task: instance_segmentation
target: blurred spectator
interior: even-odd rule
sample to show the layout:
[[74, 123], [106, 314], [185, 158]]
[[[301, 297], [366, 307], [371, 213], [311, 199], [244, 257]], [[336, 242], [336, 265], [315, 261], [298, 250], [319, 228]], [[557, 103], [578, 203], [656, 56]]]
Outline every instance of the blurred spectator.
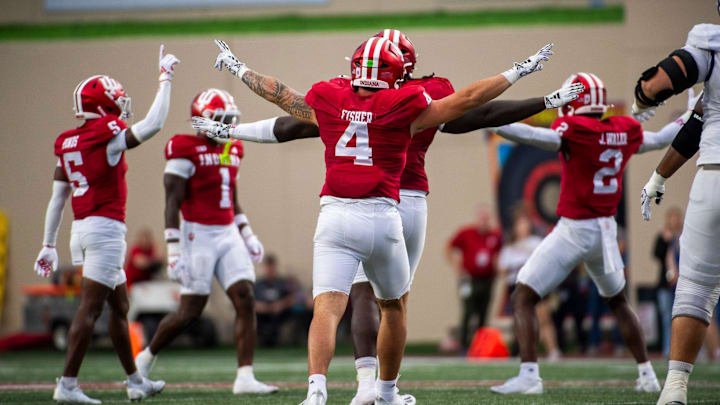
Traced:
[[255, 302], [257, 317], [258, 343], [262, 346], [276, 346], [279, 342], [281, 327], [291, 318], [292, 308], [296, 303], [296, 295], [290, 280], [279, 276], [276, 256], [272, 254], [266, 254], [263, 263], [263, 276], [259, 278], [255, 284]]
[[[518, 272], [543, 239], [532, 234], [532, 224], [531, 219], [527, 213], [521, 206], [514, 213], [514, 222], [506, 243], [500, 251], [497, 267], [500, 273], [504, 278], [507, 286], [506, 291], [506, 301], [508, 301], [515, 287]], [[561, 354], [558, 348], [554, 326], [551, 319], [551, 312], [547, 300], [543, 300], [536, 306], [541, 340], [544, 345], [550, 360], [558, 360]]]
[[463, 349], [467, 349], [472, 335], [475, 329], [470, 329], [470, 322], [473, 316], [477, 316], [479, 328], [485, 325], [491, 294], [497, 256], [502, 246], [501, 233], [496, 229], [492, 229], [490, 214], [487, 208], [483, 206], [478, 209], [475, 223], [460, 229], [449, 242], [446, 251], [446, 255], [448, 260], [461, 276], [459, 294], [463, 302], [463, 314], [461, 324], [461, 342]]
[[164, 262], [157, 254], [151, 229], [147, 228], [142, 228], [138, 233], [134, 243], [130, 248], [130, 252], [126, 264], [127, 287], [130, 289], [133, 283], [150, 280], [155, 273], [162, 267]]
[[573, 327], [575, 334], [575, 341], [578, 347], [579, 351], [584, 353], [587, 349], [588, 343], [588, 337], [583, 325], [583, 322], [588, 311], [588, 303], [589, 285], [595, 285], [587, 276], [582, 273], [579, 265], [569, 275], [556, 289], [553, 294], [557, 299], [558, 305], [552, 316], [555, 327], [558, 344], [562, 352], [567, 353], [569, 346], [564, 329], [564, 322], [568, 316], [573, 323]]
[[308, 331], [313, 313], [313, 301], [312, 294], [304, 288], [300, 281], [297, 277], [290, 275], [288, 279], [289, 286], [294, 298], [293, 304], [290, 309], [293, 323], [290, 337], [292, 343], [298, 345], [306, 343]]
[[657, 236], [654, 245], [653, 254], [659, 265], [658, 267], [659, 271], [657, 289], [657, 304], [661, 330], [661, 346], [665, 357], [669, 355], [670, 344], [671, 316], [674, 297], [674, 291], [678, 276], [677, 265], [679, 258], [679, 249], [675, 249], [678, 240], [682, 230], [683, 218], [683, 214], [678, 206], [668, 208], [665, 218], [665, 222], [662, 229]]

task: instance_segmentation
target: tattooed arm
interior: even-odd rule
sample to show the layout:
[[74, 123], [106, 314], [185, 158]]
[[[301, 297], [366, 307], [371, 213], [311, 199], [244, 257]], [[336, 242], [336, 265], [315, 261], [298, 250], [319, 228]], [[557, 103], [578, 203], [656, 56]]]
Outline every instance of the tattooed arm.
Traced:
[[301, 121], [317, 125], [317, 122], [314, 110], [305, 102], [304, 95], [289, 87], [277, 79], [272, 77], [263, 75], [248, 68], [246, 64], [240, 61], [232, 52], [224, 41], [215, 40], [216, 45], [220, 48], [221, 51], [216, 60], [215, 67], [222, 71], [223, 65], [234, 75], [238, 77], [254, 92], [261, 97], [276, 105], [292, 116]]

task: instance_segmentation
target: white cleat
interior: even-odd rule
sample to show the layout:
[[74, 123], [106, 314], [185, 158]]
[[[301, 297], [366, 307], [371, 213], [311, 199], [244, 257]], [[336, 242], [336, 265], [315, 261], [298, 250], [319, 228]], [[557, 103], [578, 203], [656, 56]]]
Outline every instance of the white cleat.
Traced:
[[635, 390], [639, 392], [656, 393], [661, 391], [661, 387], [657, 378], [655, 375], [650, 375], [652, 376], [642, 377], [637, 379], [636, 382]]
[[126, 379], [127, 392], [128, 398], [132, 401], [138, 401], [152, 396], [161, 392], [165, 386], [165, 382], [161, 380], [155, 381], [149, 379], [144, 376], [141, 384], [134, 384], [130, 381]]
[[670, 374], [669, 374], [661, 394], [657, 402], [657, 405], [687, 405], [687, 384], [688, 380], [687, 377], [683, 378], [671, 378]]
[[135, 359], [135, 364], [138, 371], [143, 377], [149, 377], [151, 371], [155, 363], [157, 356], [152, 356], [149, 350], [149, 347], [147, 347], [138, 354]]
[[416, 400], [414, 396], [409, 394], [401, 394], [400, 397], [403, 401], [403, 404], [408, 405], [414, 405], [416, 404]]
[[323, 392], [318, 390], [309, 395], [300, 405], [325, 405], [327, 400], [326, 396], [322, 393]]
[[538, 378], [525, 377], [521, 376], [516, 376], [506, 381], [504, 384], [491, 387], [492, 392], [500, 394], [543, 394], [543, 388], [542, 379]]
[[84, 392], [77, 386], [71, 389], [66, 388], [60, 381], [58, 378], [56, 386], [52, 399], [59, 403], [100, 404], [103, 402], [100, 400], [91, 398], [84, 394]]
[[278, 387], [270, 385], [257, 381], [254, 377], [251, 379], [237, 377], [234, 383], [233, 390], [233, 394], [267, 394], [274, 393], [278, 391]]
[[395, 394], [393, 397], [392, 401], [387, 401], [379, 396], [375, 399], [374, 405], [402, 405], [415, 404], [415, 398], [411, 395], [407, 394], [403, 395]]
[[374, 389], [370, 389], [368, 390], [364, 390], [358, 391], [351, 401], [350, 405], [374, 405], [375, 401], [376, 394]]

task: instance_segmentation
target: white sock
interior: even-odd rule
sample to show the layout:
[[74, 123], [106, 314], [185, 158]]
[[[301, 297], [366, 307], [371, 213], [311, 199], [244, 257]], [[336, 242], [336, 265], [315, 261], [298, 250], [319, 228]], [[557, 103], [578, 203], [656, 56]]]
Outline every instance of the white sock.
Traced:
[[155, 355], [151, 352], [150, 347], [151, 346], [147, 346], [143, 351], [144, 355], [145, 355], [149, 357], [151, 361], [154, 359]]
[[128, 375], [128, 379], [131, 383], [136, 384], [142, 384], [143, 380], [143, 378], [138, 371], [137, 371], [130, 375]]
[[378, 396], [384, 400], [390, 402], [392, 401], [395, 394], [395, 388], [397, 384], [398, 378], [396, 378], [393, 380], [386, 381], [384, 380], [378, 379], [376, 385], [376, 391]]
[[310, 375], [308, 380], [309, 382], [308, 393], [307, 397], [309, 398], [310, 394], [315, 392], [319, 390], [323, 393], [326, 399], [327, 397], [326, 376], [321, 374], [314, 374]]
[[358, 392], [368, 390], [372, 390], [374, 387], [376, 377], [377, 359], [374, 357], [362, 357], [355, 360], [355, 364], [357, 372]]
[[62, 386], [67, 389], [71, 390], [78, 386], [77, 379], [77, 377], [68, 377], [62, 376], [59, 381]]
[[520, 376], [527, 377], [536, 378], [534, 379], [539, 379], [539, 367], [537, 362], [523, 362], [520, 366]]
[[692, 371], [694, 367], [692, 363], [682, 362], [683, 361], [670, 360], [668, 364], [668, 370], [670, 371], [674, 371], [683, 372], [689, 375]]
[[652, 365], [650, 361], [649, 361], [642, 363], [638, 363], [638, 367], [639, 377], [642, 378], [646, 378], [655, 377], [655, 374]]
[[253, 365], [248, 365], [246, 366], [242, 366], [237, 368], [237, 373], [236, 378], [241, 379], [245, 379], [250, 380], [254, 379]]

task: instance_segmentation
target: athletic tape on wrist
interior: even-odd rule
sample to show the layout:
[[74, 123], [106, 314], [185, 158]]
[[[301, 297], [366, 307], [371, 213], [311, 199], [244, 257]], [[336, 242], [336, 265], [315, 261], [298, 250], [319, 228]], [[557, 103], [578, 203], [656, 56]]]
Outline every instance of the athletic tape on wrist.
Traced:
[[181, 233], [179, 229], [175, 228], [168, 228], [164, 230], [165, 241], [166, 240], [177, 239], [179, 240], [181, 236]]

